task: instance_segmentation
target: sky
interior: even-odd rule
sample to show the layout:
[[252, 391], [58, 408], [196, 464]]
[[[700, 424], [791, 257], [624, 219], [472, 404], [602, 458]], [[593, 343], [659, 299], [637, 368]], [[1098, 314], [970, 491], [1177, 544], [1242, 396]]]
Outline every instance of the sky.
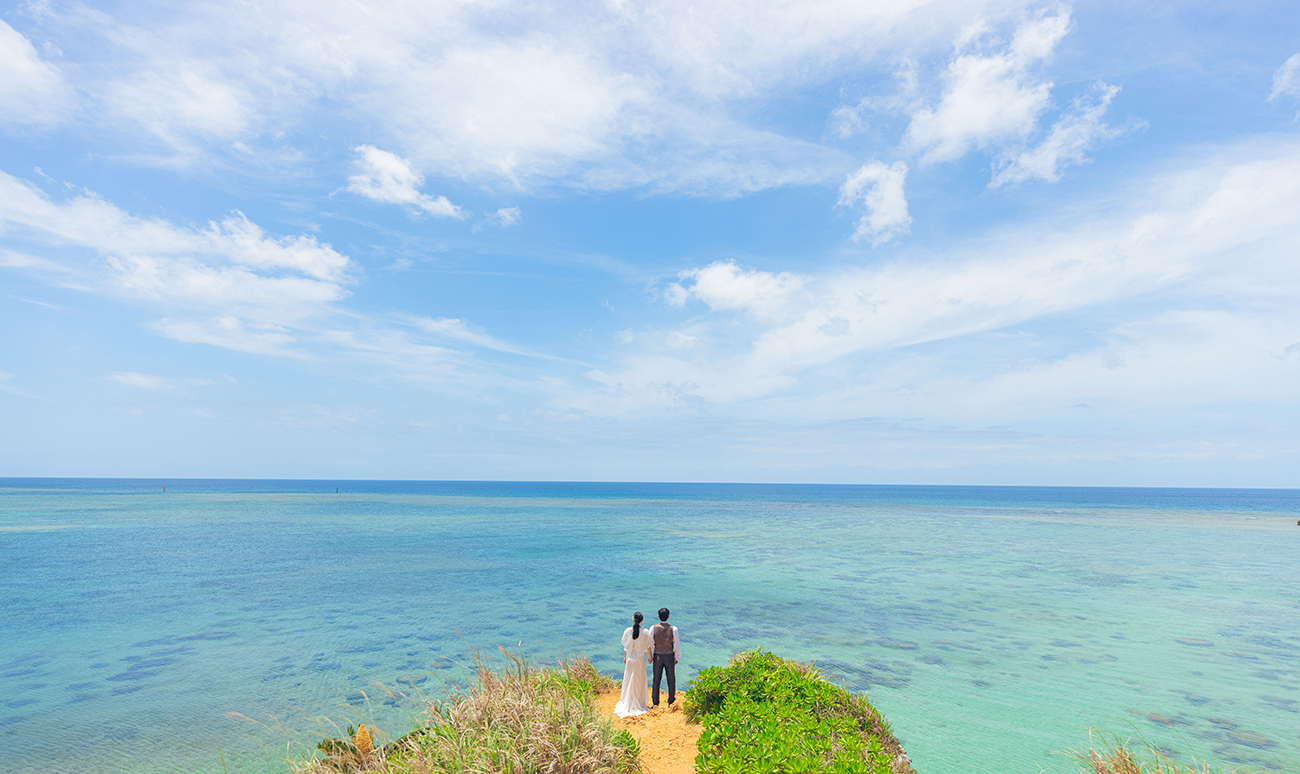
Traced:
[[283, 2], [87, 3], [51, 0], [0, 5], [0, 476], [710, 481], [887, 484], [1300, 487], [1300, 16], [1293, 2], [1041, 2], [873, 0], [710, 2]]

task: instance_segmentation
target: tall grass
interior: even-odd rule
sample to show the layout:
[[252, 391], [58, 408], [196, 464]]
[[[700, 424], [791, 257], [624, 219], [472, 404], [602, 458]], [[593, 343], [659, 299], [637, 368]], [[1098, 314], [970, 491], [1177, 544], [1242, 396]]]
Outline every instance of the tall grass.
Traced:
[[504, 651], [505, 665], [495, 670], [480, 656], [475, 659], [475, 677], [470, 687], [444, 701], [430, 701], [424, 713], [426, 725], [383, 747], [373, 747], [361, 731], [351, 732], [348, 739], [327, 739], [318, 746], [322, 756], [293, 766], [296, 774], [351, 774], [358, 772], [393, 774], [637, 774], [640, 770], [638, 745], [626, 731], [617, 731], [597, 713], [594, 694], [613, 683], [599, 674], [585, 657], [563, 661], [554, 668], [536, 668], [519, 656]]
[[[1101, 732], [1090, 749], [1071, 753], [1081, 771], [1091, 774], [1227, 774], [1199, 760], [1189, 764], [1179, 764], [1149, 744], [1140, 745], [1137, 749], [1131, 744], [1110, 733]], [[1234, 770], [1231, 774], [1250, 774]]]

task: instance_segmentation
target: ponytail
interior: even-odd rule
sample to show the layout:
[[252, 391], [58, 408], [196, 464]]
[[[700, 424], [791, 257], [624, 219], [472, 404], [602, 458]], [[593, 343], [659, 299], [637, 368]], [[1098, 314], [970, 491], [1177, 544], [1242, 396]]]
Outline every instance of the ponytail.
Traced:
[[642, 613], [638, 612], [634, 614], [634, 622], [632, 638], [635, 640], [638, 639], [641, 629], [641, 622], [643, 621], [643, 617]]

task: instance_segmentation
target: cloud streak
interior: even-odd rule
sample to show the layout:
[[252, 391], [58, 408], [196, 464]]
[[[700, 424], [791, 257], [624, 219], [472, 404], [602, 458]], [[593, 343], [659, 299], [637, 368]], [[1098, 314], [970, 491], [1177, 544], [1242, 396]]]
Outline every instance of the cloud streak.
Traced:
[[39, 126], [55, 124], [62, 120], [69, 111], [72, 94], [61, 73], [57, 68], [41, 59], [35, 48], [27, 38], [0, 19], [0, 125], [23, 126]]
[[1119, 136], [1122, 132], [1107, 125], [1102, 118], [1119, 88], [1099, 82], [1094, 89], [1095, 98], [1091, 101], [1081, 98], [1075, 100], [1071, 111], [1062, 116], [1053, 126], [1048, 135], [1038, 146], [1013, 155], [999, 163], [990, 184], [992, 188], [1036, 179], [1055, 183], [1060, 179], [1062, 166], [1087, 163], [1086, 152], [1103, 141]]
[[1281, 96], [1286, 95], [1300, 98], [1300, 53], [1296, 53], [1287, 59], [1275, 72], [1271, 92], [1269, 98], [1271, 102]]

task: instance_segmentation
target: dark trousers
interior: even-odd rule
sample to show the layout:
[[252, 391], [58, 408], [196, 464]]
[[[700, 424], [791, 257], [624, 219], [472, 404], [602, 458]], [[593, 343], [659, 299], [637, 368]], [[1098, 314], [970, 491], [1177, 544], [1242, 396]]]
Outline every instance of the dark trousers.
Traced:
[[668, 703], [672, 705], [675, 700], [675, 656], [674, 652], [662, 653], [655, 652], [653, 656], [653, 676], [652, 705], [659, 706], [661, 676], [666, 672], [668, 689]]

